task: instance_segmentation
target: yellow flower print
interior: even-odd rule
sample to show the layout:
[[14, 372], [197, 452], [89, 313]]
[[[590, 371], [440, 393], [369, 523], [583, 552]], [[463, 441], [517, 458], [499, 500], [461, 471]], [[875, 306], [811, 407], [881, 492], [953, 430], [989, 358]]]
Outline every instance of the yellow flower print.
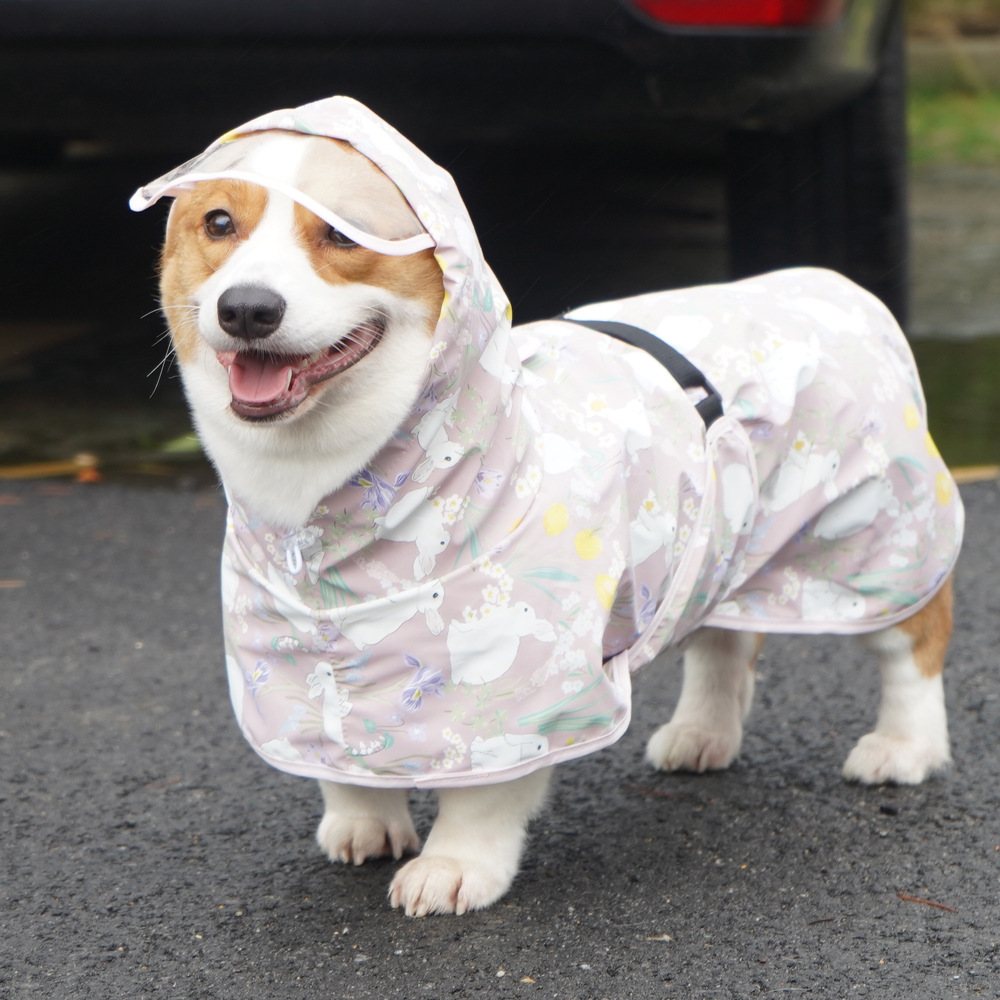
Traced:
[[560, 503], [554, 503], [546, 511], [543, 518], [543, 523], [544, 529], [549, 536], [554, 536], [559, 534], [567, 528], [569, 521], [569, 514], [565, 505]]
[[598, 574], [595, 581], [595, 587], [599, 601], [606, 610], [610, 610], [612, 608], [616, 595], [618, 583], [614, 577], [604, 574]]
[[575, 545], [576, 551], [580, 558], [586, 560], [590, 560], [594, 559], [601, 553], [603, 546], [599, 537], [593, 530], [585, 529], [577, 534], [575, 538]]
[[913, 430], [919, 427], [921, 422], [920, 414], [917, 408], [914, 404], [910, 403], [904, 409], [904, 422], [907, 429]]
[[940, 453], [929, 431], [925, 436], [925, 447], [929, 455], [934, 458], [941, 458]]
[[935, 492], [938, 503], [943, 506], [951, 502], [953, 494], [952, 482], [950, 478], [947, 474], [942, 472], [937, 475]]

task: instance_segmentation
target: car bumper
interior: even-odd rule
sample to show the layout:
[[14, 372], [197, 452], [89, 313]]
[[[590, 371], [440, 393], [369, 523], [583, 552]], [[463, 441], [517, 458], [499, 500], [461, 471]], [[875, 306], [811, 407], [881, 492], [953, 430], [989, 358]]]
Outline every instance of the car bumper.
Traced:
[[573, 5], [521, 0], [413, 4], [412, 0], [320, 5], [306, 0], [254, 5], [227, 0], [130, 4], [100, 0], [80, 4], [62, 0], [0, 1], [0, 135], [30, 139], [56, 137], [85, 146], [150, 150], [202, 144], [239, 121], [281, 106], [293, 106], [338, 92], [354, 96], [422, 142], [592, 137], [599, 132], [620, 140], [632, 136], [674, 138], [733, 128], [791, 127], [819, 116], [860, 92], [874, 76], [894, 0], [851, 0], [839, 22], [826, 28], [778, 29], [663, 27], [615, 0], [578, 0]]

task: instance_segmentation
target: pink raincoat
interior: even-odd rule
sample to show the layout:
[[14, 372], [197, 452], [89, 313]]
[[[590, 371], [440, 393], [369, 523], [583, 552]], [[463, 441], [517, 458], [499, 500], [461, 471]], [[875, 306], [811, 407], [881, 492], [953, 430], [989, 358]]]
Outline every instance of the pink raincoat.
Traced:
[[586, 328], [558, 320], [511, 328], [510, 306], [480, 251], [471, 221], [449, 175], [368, 110], [347, 98], [335, 98], [257, 119], [225, 138], [272, 128], [346, 139], [394, 180], [434, 242], [447, 295], [428, 355], [423, 389], [410, 417], [370, 465], [322, 503], [308, 523], [293, 531], [274, 530], [232, 496], [223, 559], [225, 643], [233, 707], [247, 741], [272, 765], [298, 775], [375, 786], [446, 786], [503, 780], [607, 746], [623, 734], [630, 717], [630, 672], [701, 625], [771, 632], [863, 633], [901, 621], [929, 599], [951, 571], [961, 541], [963, 514], [957, 491], [928, 434], [923, 396], [907, 342], [887, 310], [876, 299], [836, 274], [807, 268], [730, 284], [659, 293], [581, 308], [572, 317], [628, 322], [666, 340], [698, 366], [722, 397], [725, 414], [707, 429], [691, 398], [650, 354]]

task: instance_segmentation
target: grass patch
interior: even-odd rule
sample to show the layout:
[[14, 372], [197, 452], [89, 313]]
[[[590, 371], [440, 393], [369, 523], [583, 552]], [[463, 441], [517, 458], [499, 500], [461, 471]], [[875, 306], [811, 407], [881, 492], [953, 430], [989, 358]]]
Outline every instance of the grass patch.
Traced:
[[918, 339], [911, 342], [921, 375], [927, 401], [931, 433], [946, 462], [953, 467], [989, 463], [1000, 463], [1000, 436], [996, 433], [1000, 422], [1000, 398], [997, 388], [1000, 383], [1000, 337], [982, 337], [957, 344], [952, 340]]
[[916, 165], [938, 163], [981, 166], [1000, 166], [1000, 91], [990, 91], [974, 94], [958, 91], [936, 91], [911, 88], [908, 100], [908, 127], [910, 143], [910, 161]]
[[969, 35], [989, 34], [1000, 31], [1000, 0], [905, 0], [905, 9], [908, 29], [912, 34], [930, 37], [939, 37], [945, 32]]

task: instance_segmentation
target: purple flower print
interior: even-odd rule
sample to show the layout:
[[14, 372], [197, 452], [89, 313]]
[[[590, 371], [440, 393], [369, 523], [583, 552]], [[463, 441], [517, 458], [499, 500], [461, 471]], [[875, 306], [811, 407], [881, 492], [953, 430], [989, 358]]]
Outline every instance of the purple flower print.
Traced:
[[865, 412], [860, 429], [860, 434], [863, 435], [881, 436], [884, 432], [885, 426], [881, 411], [878, 406], [872, 406]]
[[246, 688], [250, 693], [255, 698], [263, 687], [270, 679], [271, 669], [266, 660], [262, 659], [258, 659], [255, 665], [252, 669], [243, 669], [244, 677]]
[[421, 415], [435, 408], [447, 387], [447, 383], [443, 380], [439, 379], [432, 383], [418, 401], [416, 406], [414, 412]]
[[654, 617], [657, 609], [657, 602], [652, 599], [650, 589], [644, 583], [640, 589], [640, 594], [641, 604], [638, 611], [637, 620], [637, 628], [639, 635], [647, 628]]
[[410, 666], [418, 668], [410, 683], [404, 690], [401, 696], [403, 708], [411, 712], [415, 712], [421, 708], [425, 696], [434, 695], [441, 696], [444, 684], [444, 679], [442, 673], [434, 667], [424, 664], [416, 658], [406, 654], [404, 659]]
[[505, 476], [502, 471], [488, 468], [483, 468], [478, 473], [475, 480], [475, 487], [478, 493], [484, 497], [489, 498], [493, 496], [504, 482]]
[[408, 473], [403, 473], [396, 477], [395, 482], [391, 484], [369, 470], [363, 470], [350, 480], [350, 485], [362, 488], [366, 491], [364, 497], [360, 504], [361, 508], [371, 510], [384, 515], [395, 498], [397, 492], [407, 478]]
[[331, 623], [325, 623], [318, 626], [318, 639], [317, 646], [318, 650], [325, 652], [334, 652], [337, 648], [337, 641], [341, 634], [339, 629]]

